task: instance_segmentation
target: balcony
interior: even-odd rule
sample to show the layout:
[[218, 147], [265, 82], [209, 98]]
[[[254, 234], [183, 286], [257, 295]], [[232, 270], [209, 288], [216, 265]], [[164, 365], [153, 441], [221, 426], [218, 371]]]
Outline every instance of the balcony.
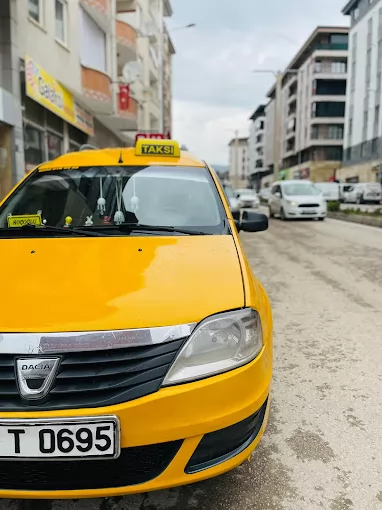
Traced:
[[109, 129], [113, 132], [119, 135], [124, 132], [128, 135], [129, 132], [138, 131], [138, 103], [136, 99], [130, 97], [128, 107], [129, 108], [125, 110], [121, 110], [119, 106], [120, 105], [119, 98], [119, 94], [117, 91], [116, 96], [116, 103], [117, 107], [115, 112], [111, 115], [106, 115], [101, 117], [102, 123]]
[[290, 140], [296, 137], [296, 132], [295, 130], [291, 130], [286, 132], [286, 137], [285, 135], [286, 140]]
[[113, 108], [112, 101], [112, 94], [111, 81], [110, 77], [103, 72], [82, 66], [81, 67], [82, 96], [86, 106], [92, 110], [96, 114], [100, 114], [111, 113]]
[[341, 51], [348, 51], [348, 44], [346, 43], [341, 43], [343, 44], [337, 43], [318, 43], [314, 46], [316, 50], [322, 50]]
[[137, 34], [136, 30], [129, 24], [119, 20], [116, 20], [116, 38], [117, 42], [118, 62], [118, 66], [121, 67], [127, 62], [131, 61], [136, 60]]
[[292, 93], [288, 98], [288, 102], [287, 100], [288, 105], [289, 105], [293, 104], [297, 102], [297, 92]]
[[346, 118], [342, 117], [323, 116], [319, 117], [315, 117], [311, 118], [310, 123], [311, 125], [324, 124], [328, 124], [332, 123], [339, 124], [343, 124], [345, 123], [345, 119]]
[[107, 33], [109, 33], [111, 29], [110, 18], [111, 14], [111, 10], [110, 6], [111, 0], [80, 0], [80, 4], [84, 9], [103, 30]]
[[344, 103], [346, 100], [346, 95], [330, 95], [326, 94], [320, 95], [321, 94], [317, 94], [312, 96], [311, 101], [316, 103], [323, 102], [339, 102]]

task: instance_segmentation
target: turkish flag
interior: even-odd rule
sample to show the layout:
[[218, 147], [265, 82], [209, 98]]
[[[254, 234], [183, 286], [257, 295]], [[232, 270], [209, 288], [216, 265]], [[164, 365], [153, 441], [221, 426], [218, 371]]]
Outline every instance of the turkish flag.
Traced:
[[119, 106], [120, 110], [128, 110], [129, 108], [130, 90], [130, 86], [128, 85], [119, 85]]

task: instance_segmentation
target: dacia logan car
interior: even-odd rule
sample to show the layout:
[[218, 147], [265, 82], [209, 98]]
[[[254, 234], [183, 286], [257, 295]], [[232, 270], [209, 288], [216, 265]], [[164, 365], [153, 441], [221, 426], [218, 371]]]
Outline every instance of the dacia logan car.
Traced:
[[246, 210], [235, 222], [219, 181], [207, 164], [181, 151], [175, 141], [138, 140], [135, 148], [88, 150], [67, 154], [35, 168], [0, 204], [0, 245], [3, 269], [0, 327], [0, 498], [91, 498], [150, 491], [195, 482], [226, 472], [248, 459], [263, 435], [269, 410], [272, 366], [272, 321], [270, 304], [264, 288], [253, 275], [243, 251], [238, 231], [255, 232], [267, 229], [267, 216]]

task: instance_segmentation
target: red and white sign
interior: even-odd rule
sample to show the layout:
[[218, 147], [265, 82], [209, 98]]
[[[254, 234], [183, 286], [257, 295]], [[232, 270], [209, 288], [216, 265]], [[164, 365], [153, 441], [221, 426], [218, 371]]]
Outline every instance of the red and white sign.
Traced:
[[128, 110], [129, 108], [130, 90], [130, 86], [128, 85], [119, 85], [119, 106], [120, 110]]
[[159, 133], [138, 133], [135, 138], [135, 142], [136, 141], [140, 139], [148, 139], [157, 140], [171, 139], [171, 135], [169, 131], [167, 134]]

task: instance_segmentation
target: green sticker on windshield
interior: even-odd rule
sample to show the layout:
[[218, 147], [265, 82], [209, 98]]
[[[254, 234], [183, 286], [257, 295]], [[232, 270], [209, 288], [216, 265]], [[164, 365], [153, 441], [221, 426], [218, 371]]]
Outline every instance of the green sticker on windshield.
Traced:
[[22, 215], [8, 216], [7, 221], [8, 219], [8, 227], [11, 228], [18, 228], [22, 227], [26, 225], [34, 225], [38, 226], [42, 225], [42, 216], [39, 214], [33, 214], [31, 215]]

